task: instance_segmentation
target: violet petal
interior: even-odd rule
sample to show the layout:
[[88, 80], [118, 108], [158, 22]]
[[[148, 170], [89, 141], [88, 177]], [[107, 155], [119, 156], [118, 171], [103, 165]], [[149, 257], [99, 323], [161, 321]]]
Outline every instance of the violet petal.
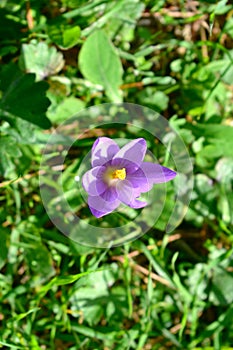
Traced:
[[141, 167], [137, 169], [137, 171], [132, 174], [130, 174], [127, 176], [127, 180], [131, 183], [132, 187], [136, 188], [140, 188], [141, 193], [148, 192], [153, 186], [153, 182], [148, 179], [145, 174], [141, 169]]
[[137, 139], [132, 141], [128, 143], [118, 151], [115, 155], [112, 160], [112, 165], [114, 166], [118, 166], [121, 158], [122, 160], [128, 161], [134, 164], [135, 166], [135, 170], [140, 166], [144, 159], [147, 147], [146, 142], [143, 138], [139, 138]]
[[118, 197], [121, 202], [133, 208], [141, 208], [146, 206], [147, 204], [147, 202], [143, 202], [136, 199], [136, 198], [140, 196], [140, 188], [135, 188], [131, 185], [129, 181], [121, 181], [123, 182], [119, 183], [117, 187]]
[[106, 191], [108, 187], [107, 185], [102, 179], [103, 174], [106, 170], [106, 168], [102, 166], [98, 166], [96, 167], [91, 169], [84, 174], [82, 178], [82, 184], [85, 190], [89, 195], [93, 196], [97, 196], [101, 194]]
[[101, 193], [101, 196], [105, 201], [110, 202], [114, 201], [118, 198], [118, 194], [115, 186], [111, 186], [107, 188], [105, 192]]
[[[144, 162], [140, 167], [140, 168], [144, 174], [147, 179], [148, 183], [151, 184], [162, 183], [167, 182], [171, 180], [176, 176], [176, 172], [170, 169], [160, 165], [148, 162]], [[135, 177], [137, 176], [136, 172], [135, 174], [134, 173]]]
[[110, 202], [105, 201], [104, 199], [99, 196], [89, 196], [88, 199], [88, 205], [92, 213], [95, 217], [99, 218], [110, 213], [116, 209], [120, 204], [120, 202], [118, 199], [114, 201]]
[[93, 167], [103, 165], [114, 157], [114, 156], [120, 149], [118, 145], [112, 139], [105, 137], [99, 137], [94, 143], [92, 149], [92, 153], [91, 162]]

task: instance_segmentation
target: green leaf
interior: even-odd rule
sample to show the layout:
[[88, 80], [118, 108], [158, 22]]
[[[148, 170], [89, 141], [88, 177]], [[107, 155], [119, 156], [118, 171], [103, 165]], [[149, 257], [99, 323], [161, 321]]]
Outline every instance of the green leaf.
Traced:
[[[39, 290], [40, 297], [45, 296], [48, 291], [54, 286], [60, 286], [70, 284], [75, 282], [82, 277], [90, 274], [93, 273], [93, 271], [89, 270], [89, 271], [73, 275], [61, 276], [57, 276], [55, 277]], [[101, 271], [101, 270], [102, 269], [94, 271], [94, 272]]]
[[52, 41], [61, 48], [63, 49], [67, 49], [71, 48], [76, 45], [79, 41], [81, 31], [79, 26], [68, 26], [66, 23], [56, 20], [56, 23], [49, 25], [47, 29], [48, 33], [49, 36]]
[[1, 158], [0, 167], [0, 174], [6, 176], [15, 168], [14, 161], [15, 157], [19, 157], [22, 155], [18, 146], [18, 142], [12, 137], [7, 135], [1, 137], [0, 142], [0, 160]]
[[25, 247], [25, 257], [32, 273], [36, 274], [38, 279], [43, 281], [54, 275], [55, 271], [52, 265], [52, 260], [49, 252], [45, 246], [39, 242], [35, 245], [29, 246], [30, 247]]
[[216, 15], [221, 15], [225, 13], [231, 9], [232, 8], [231, 5], [227, 5], [228, 0], [219, 0], [221, 1], [217, 1], [217, 4], [213, 6], [212, 4], [211, 9], [213, 8], [214, 9], [213, 13]]
[[[104, 310], [103, 303], [100, 301], [105, 301], [106, 305], [107, 303], [110, 292], [110, 288], [114, 283], [116, 279], [117, 273], [117, 266], [114, 264], [112, 264], [110, 269], [106, 270], [98, 271], [93, 271], [92, 274], [82, 278], [78, 283], [79, 288], [75, 288], [70, 300], [72, 310], [77, 312], [81, 310], [83, 314], [85, 319], [89, 325], [94, 325], [98, 323], [103, 314]], [[100, 302], [95, 302], [98, 300]]]
[[229, 158], [224, 158], [220, 159], [216, 165], [216, 179], [221, 182], [225, 184], [229, 185], [232, 183], [233, 179], [233, 158], [227, 157]]
[[157, 91], [156, 88], [150, 87], [146, 87], [143, 91], [139, 92], [138, 96], [139, 98], [139, 102], [144, 105], [156, 110], [160, 112], [166, 110], [168, 106], [169, 99], [165, 93], [161, 91]]
[[4, 152], [11, 156], [20, 157], [21, 153], [18, 147], [17, 141], [12, 137], [7, 135], [3, 135], [5, 136], [1, 136], [0, 143], [0, 149]]
[[122, 67], [120, 59], [113, 46], [104, 31], [98, 30], [88, 37], [84, 44], [81, 50], [79, 57], [79, 66], [81, 71], [85, 78], [93, 83], [101, 85], [104, 87], [106, 94], [113, 102], [121, 102], [122, 98], [118, 87], [122, 84]]
[[206, 142], [210, 143], [201, 150], [200, 154], [205, 157], [208, 158], [224, 156], [227, 157], [232, 157], [233, 141], [233, 127], [227, 126], [228, 125], [210, 124], [203, 125], [201, 124], [195, 124], [195, 126], [188, 124], [185, 126], [193, 131], [191, 132], [197, 137], [204, 137]]
[[81, 100], [72, 96], [65, 98], [60, 104], [58, 104], [55, 108], [51, 108], [51, 112], [50, 109], [48, 115], [51, 121], [55, 123], [62, 122], [73, 116], [83, 109], [85, 108], [85, 103]]
[[65, 62], [62, 53], [58, 52], [55, 47], [50, 47], [44, 42], [37, 42], [36, 40], [32, 40], [29, 44], [22, 44], [22, 52], [19, 60], [21, 68], [31, 73], [35, 73], [37, 80], [41, 80], [51, 75], [57, 74], [63, 67]]
[[[84, 29], [85, 35], [90, 30], [94, 28], [102, 28], [106, 23], [107, 25], [105, 27], [109, 37], [114, 38], [116, 34], [121, 37], [123, 37], [125, 42], [134, 40], [134, 28], [136, 25], [138, 17], [140, 18], [145, 6], [140, 0], [122, 0], [109, 4], [106, 9], [105, 14], [101, 17], [94, 23], [88, 28]], [[112, 23], [109, 26], [108, 23]]]
[[228, 34], [232, 39], [233, 37], [233, 18], [229, 18], [228, 21], [225, 22], [224, 28], [224, 32]]
[[203, 330], [198, 337], [194, 338], [190, 345], [190, 349], [193, 349], [195, 345], [196, 345], [202, 342], [203, 340], [208, 339], [218, 332], [219, 332], [223, 331], [224, 327], [228, 327], [229, 324], [232, 324], [231, 319], [232, 321], [233, 313], [233, 304], [229, 305], [229, 306], [226, 311], [221, 312], [219, 317], [211, 323], [206, 326]]
[[72, 330], [77, 333], [79, 333], [85, 335], [85, 337], [95, 338], [101, 340], [102, 340], [105, 342], [111, 340], [113, 340], [116, 336], [117, 332], [113, 330], [108, 331], [110, 332], [104, 333], [92, 328], [93, 327], [89, 327], [82, 325], [78, 325], [77, 322], [73, 322], [72, 325]]
[[222, 305], [222, 306], [230, 304], [233, 302], [233, 288], [232, 290], [233, 282], [233, 277], [231, 273], [227, 272], [224, 268], [218, 266], [213, 270], [212, 283], [211, 289], [209, 297], [211, 302], [215, 305]]
[[0, 341], [0, 345], [4, 346], [11, 349], [25, 349], [25, 347], [13, 344], [13, 343], [6, 342], [4, 341]]
[[46, 111], [50, 103], [49, 100], [46, 96], [46, 91], [49, 85], [45, 82], [39, 82], [35, 83], [35, 74], [23, 74], [15, 64], [10, 64], [5, 66], [0, 73], [0, 88], [3, 92], [2, 100], [0, 102], [0, 110], [2, 110], [3, 116], [4, 119], [4, 113], [10, 113], [10, 114], [23, 119], [42, 128], [46, 129], [50, 127], [51, 123], [45, 114]]
[[34, 313], [40, 310], [40, 309], [41, 308], [38, 307], [34, 308], [26, 312], [21, 313], [15, 316], [15, 319], [19, 321], [20, 320], [26, 317], [32, 313]]

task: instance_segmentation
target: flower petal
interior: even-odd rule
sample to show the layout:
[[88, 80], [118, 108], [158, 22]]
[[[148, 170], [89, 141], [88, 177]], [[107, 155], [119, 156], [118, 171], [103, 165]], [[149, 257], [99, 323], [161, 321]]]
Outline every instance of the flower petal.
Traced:
[[121, 202], [133, 208], [141, 208], [146, 206], [147, 204], [147, 202], [143, 202], [136, 199], [136, 198], [140, 196], [140, 189], [138, 188], [134, 188], [129, 181], [121, 181], [117, 186], [118, 197]]
[[145, 174], [141, 169], [142, 168], [138, 168], [137, 171], [127, 176], [127, 180], [130, 182], [132, 187], [136, 188], [140, 188], [140, 192], [142, 193], [147, 192], [153, 187], [153, 182], [148, 179]]
[[107, 190], [107, 184], [102, 180], [103, 174], [106, 170], [106, 168], [102, 166], [98, 166], [92, 169], [91, 169], [84, 174], [82, 178], [82, 184], [85, 190], [89, 195], [93, 196], [97, 196], [101, 194]]
[[110, 202], [105, 201], [104, 199], [99, 196], [89, 196], [88, 199], [88, 204], [90, 209], [92, 213], [95, 217], [99, 218], [110, 213], [116, 209], [120, 204], [120, 202], [118, 199], [114, 201]]
[[176, 176], [176, 172], [168, 168], [161, 166], [161, 165], [148, 162], [144, 162], [136, 172], [127, 176], [127, 180], [131, 183], [133, 187], [139, 187], [141, 190], [141, 192], [148, 192], [152, 188], [154, 184], [167, 182], [171, 180]]
[[135, 170], [140, 166], [144, 159], [147, 147], [146, 142], [143, 138], [139, 138], [130, 142], [120, 149], [114, 156], [111, 164], [114, 166], [119, 166], [121, 160], [128, 161], [134, 164], [135, 168], [134, 170]]
[[118, 194], [116, 189], [115, 186], [111, 186], [107, 188], [106, 191], [101, 194], [101, 196], [105, 201], [110, 202], [114, 201], [118, 198]]
[[119, 146], [112, 139], [105, 137], [99, 137], [94, 143], [92, 149], [92, 155], [91, 160], [93, 168], [94, 167], [98, 166], [103, 165], [107, 162], [112, 159], [115, 154], [120, 150]]
[[140, 167], [141, 171], [142, 170], [146, 177], [149, 183], [155, 184], [158, 183], [162, 183], [167, 182], [173, 179], [177, 174], [176, 172], [170, 169], [160, 165], [148, 162], [144, 162]]

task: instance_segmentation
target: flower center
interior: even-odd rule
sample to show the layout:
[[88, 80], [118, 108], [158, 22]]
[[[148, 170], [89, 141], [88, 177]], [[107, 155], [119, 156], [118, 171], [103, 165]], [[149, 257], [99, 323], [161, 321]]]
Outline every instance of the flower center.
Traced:
[[111, 176], [113, 179], [117, 179], [124, 180], [126, 177], [126, 172], [125, 168], [121, 168], [123, 169], [117, 169], [114, 171], [113, 172], [111, 175]]

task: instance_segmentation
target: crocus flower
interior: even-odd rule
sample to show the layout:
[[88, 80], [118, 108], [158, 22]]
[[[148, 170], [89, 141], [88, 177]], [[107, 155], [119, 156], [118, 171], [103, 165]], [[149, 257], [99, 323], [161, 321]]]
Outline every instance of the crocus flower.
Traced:
[[109, 138], [105, 137], [100, 137], [94, 143], [92, 149], [91, 160], [92, 168], [83, 175], [82, 182], [84, 188], [88, 195], [88, 205], [93, 215], [98, 218], [110, 213], [113, 211], [122, 203], [132, 208], [142, 208], [146, 206], [147, 202], [138, 199], [142, 193], [147, 192], [152, 188], [154, 184], [168, 182], [176, 176], [176, 172], [170, 169], [154, 163], [148, 162], [143, 162], [147, 148], [146, 141], [141, 137], [130, 142], [120, 149], [116, 142]]

